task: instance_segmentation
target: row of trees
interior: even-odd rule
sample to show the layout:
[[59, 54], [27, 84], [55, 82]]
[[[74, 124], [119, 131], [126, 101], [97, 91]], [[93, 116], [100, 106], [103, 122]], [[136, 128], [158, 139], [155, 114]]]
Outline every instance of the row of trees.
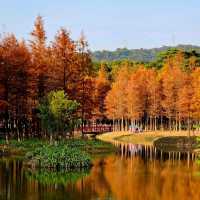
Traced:
[[[2, 130], [12, 135], [30, 134], [33, 135], [43, 133], [49, 129], [61, 132], [75, 126], [74, 119], [82, 125], [91, 121], [102, 122], [112, 122], [115, 129], [126, 129], [130, 124], [141, 126], [146, 129], [155, 130], [160, 129], [179, 130], [188, 127], [189, 131], [193, 124], [199, 125], [200, 113], [200, 68], [200, 56], [195, 52], [186, 52], [175, 49], [170, 50], [160, 54], [157, 60], [150, 63], [140, 63], [132, 61], [118, 61], [110, 63], [93, 63], [92, 61], [87, 42], [82, 34], [78, 41], [72, 40], [69, 33], [66, 29], [62, 28], [58, 31], [52, 43], [47, 41], [43, 20], [39, 15], [35, 22], [33, 31], [30, 33], [31, 38], [29, 41], [19, 40], [12, 34], [7, 34], [0, 38], [0, 126]], [[45, 122], [46, 117], [57, 121], [55, 112], [62, 114], [61, 110], [66, 109], [64, 105], [73, 102], [73, 112], [67, 118], [63, 117], [55, 127]], [[54, 113], [50, 107], [45, 112], [43, 105], [50, 105], [52, 101], [60, 106]], [[55, 95], [62, 100], [60, 105], [53, 97]], [[45, 130], [40, 129], [43, 123]], [[58, 91], [58, 93], [52, 93], [52, 91]]]
[[82, 123], [96, 116], [103, 117], [103, 104], [104, 92], [108, 87], [104, 70], [100, 70], [98, 77], [94, 71], [87, 42], [82, 34], [78, 41], [72, 40], [69, 33], [66, 29], [62, 28], [56, 34], [55, 39], [51, 42], [47, 42], [46, 34], [42, 17], [38, 16], [35, 22], [33, 31], [30, 33], [31, 39], [27, 41], [17, 39], [14, 34], [6, 34], [1, 37], [0, 42], [0, 106], [1, 128], [8, 133], [13, 134], [37, 134], [41, 133], [41, 122], [38, 118], [38, 106], [46, 95], [52, 91], [63, 90], [69, 99], [74, 100], [79, 104], [76, 114], [77, 118], [81, 119]]
[[163, 67], [159, 70], [152, 68], [148, 68], [143, 65], [138, 65], [134, 68], [130, 66], [128, 62], [125, 62], [123, 66], [119, 69], [111, 88], [105, 100], [106, 106], [106, 112], [108, 117], [113, 120], [113, 124], [115, 124], [115, 129], [127, 129], [129, 124], [140, 126], [145, 129], [152, 130], [162, 129], [177, 130], [186, 129], [190, 130], [193, 124], [198, 126], [200, 121], [200, 70], [198, 60], [195, 56], [185, 57], [185, 53], [181, 51], [178, 51], [174, 54], [166, 57], [163, 63]]

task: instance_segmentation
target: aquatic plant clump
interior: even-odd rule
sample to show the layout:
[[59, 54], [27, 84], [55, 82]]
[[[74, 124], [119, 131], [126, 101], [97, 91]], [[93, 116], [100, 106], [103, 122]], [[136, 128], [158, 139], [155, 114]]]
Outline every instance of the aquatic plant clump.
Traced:
[[67, 169], [65, 170], [74, 169], [89, 168], [91, 165], [91, 157], [85, 152], [78, 149], [68, 147], [67, 145], [58, 145], [60, 146], [52, 145], [45, 145], [42, 147], [36, 148], [35, 150], [31, 151], [26, 154], [26, 157], [32, 165], [42, 168], [55, 169]]

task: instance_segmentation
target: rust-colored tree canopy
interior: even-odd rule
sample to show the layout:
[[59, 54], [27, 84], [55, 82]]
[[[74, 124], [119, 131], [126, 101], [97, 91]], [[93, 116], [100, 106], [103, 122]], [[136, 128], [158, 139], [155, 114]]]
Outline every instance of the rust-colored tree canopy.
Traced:
[[134, 68], [130, 65], [128, 66], [131, 69], [128, 74], [124, 73], [127, 67], [122, 66], [118, 73], [106, 98], [107, 117], [113, 120], [113, 123], [118, 130], [126, 129], [128, 125], [137, 126], [147, 130], [167, 129], [171, 130], [192, 129], [194, 125], [198, 125], [200, 117], [199, 113], [200, 85], [199, 81], [200, 77], [198, 65], [194, 57], [189, 58], [187, 61], [181, 51], [176, 54], [177, 55], [167, 57], [163, 62], [163, 66], [159, 71], [154, 68], [148, 68], [142, 64], [137, 64]]
[[157, 62], [147, 63], [139, 63], [129, 60], [108, 63], [104, 62], [100, 63], [96, 63], [92, 62], [91, 55], [84, 34], [76, 41], [71, 38], [70, 31], [64, 28], [60, 28], [56, 34], [53, 41], [48, 42], [42, 17], [38, 16], [35, 21], [32, 32], [30, 34], [30, 40], [26, 41], [17, 39], [14, 34], [5, 34], [0, 39], [0, 116], [5, 126], [6, 133], [20, 133], [24, 134], [33, 133], [37, 134], [41, 132], [41, 125], [38, 116], [37, 106], [50, 91], [64, 90], [70, 100], [76, 100], [79, 104], [76, 114], [77, 118], [81, 119], [82, 126], [88, 123], [109, 123], [113, 125], [114, 130], [127, 130], [130, 125], [140, 127], [147, 130], [167, 129], [172, 130], [192, 129], [194, 125], [199, 125], [200, 117], [200, 62], [199, 55], [194, 52], [185, 52], [181, 50], [173, 50], [162, 54], [161, 58]]
[[46, 32], [44, 26], [44, 22], [41, 16], [38, 16], [34, 24], [33, 30], [30, 34], [30, 40], [28, 41], [18, 40], [14, 34], [5, 34], [0, 40], [0, 107], [1, 119], [4, 123], [5, 127], [5, 131], [11, 134], [19, 133], [21, 134], [40, 133], [41, 128], [37, 113], [37, 106], [50, 91], [63, 89], [70, 99], [77, 100], [80, 105], [77, 116], [81, 118], [83, 122], [92, 118], [95, 113], [93, 111], [94, 100], [95, 83], [96, 79], [92, 74], [92, 63], [89, 52], [87, 43], [83, 34], [80, 37], [77, 41], [72, 40], [69, 33], [66, 29], [62, 28], [58, 31], [53, 41], [47, 42]]

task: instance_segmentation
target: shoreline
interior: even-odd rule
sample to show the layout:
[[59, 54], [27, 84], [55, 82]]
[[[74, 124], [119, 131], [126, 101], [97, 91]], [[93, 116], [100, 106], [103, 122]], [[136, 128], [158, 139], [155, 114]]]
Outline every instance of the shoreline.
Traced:
[[[186, 131], [164, 131], [155, 131], [140, 133], [132, 133], [127, 131], [125, 132], [111, 132], [102, 134], [97, 136], [97, 139], [107, 142], [108, 142], [112, 143], [117, 141], [120, 142], [135, 144], [148, 145], [152, 146], [155, 140], [166, 137], [187, 136], [188, 136], [188, 132]], [[197, 134], [193, 134], [192, 132], [191, 136], [197, 136]]]

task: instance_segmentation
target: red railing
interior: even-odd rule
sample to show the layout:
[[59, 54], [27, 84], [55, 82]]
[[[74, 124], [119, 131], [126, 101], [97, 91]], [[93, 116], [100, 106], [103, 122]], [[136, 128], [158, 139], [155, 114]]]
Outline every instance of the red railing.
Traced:
[[82, 130], [82, 127], [81, 127], [75, 130], [78, 131], [83, 131], [83, 133], [98, 133], [111, 132], [112, 130], [112, 125], [84, 125]]

